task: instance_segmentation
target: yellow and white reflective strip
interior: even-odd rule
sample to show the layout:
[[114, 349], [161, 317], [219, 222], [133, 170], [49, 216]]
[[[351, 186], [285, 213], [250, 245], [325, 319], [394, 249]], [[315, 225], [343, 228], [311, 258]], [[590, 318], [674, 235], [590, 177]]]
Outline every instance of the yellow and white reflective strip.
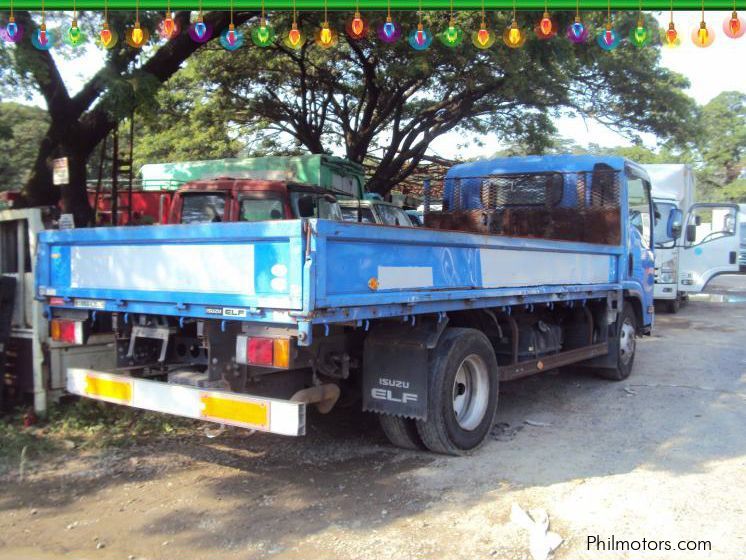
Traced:
[[71, 393], [86, 397], [148, 410], [284, 435], [305, 435], [305, 404], [276, 399], [206, 389], [84, 369], [70, 368], [67, 372], [67, 390]]

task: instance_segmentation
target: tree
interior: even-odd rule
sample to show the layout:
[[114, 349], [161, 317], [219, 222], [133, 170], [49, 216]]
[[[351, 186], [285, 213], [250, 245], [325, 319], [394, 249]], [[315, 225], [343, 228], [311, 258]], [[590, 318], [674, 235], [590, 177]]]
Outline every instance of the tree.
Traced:
[[236, 139], [230, 128], [229, 116], [225, 114], [211, 101], [210, 92], [206, 92], [195, 75], [195, 65], [188, 65], [168, 81], [168, 87], [160, 89], [152, 104], [147, 104], [138, 109], [136, 125], [138, 137], [134, 147], [134, 156], [136, 168], [146, 163], [215, 159], [238, 156], [244, 145]]
[[[592, 44], [576, 46], [565, 40], [538, 41], [531, 32], [523, 49], [510, 49], [500, 43], [483, 52], [472, 47], [468, 36], [459, 48], [450, 49], [436, 43], [425, 53], [414, 52], [404, 38], [392, 47], [377, 40], [353, 41], [341, 32], [338, 46], [324, 51], [308, 40], [297, 52], [286, 47], [279, 38], [269, 49], [245, 48], [231, 54], [207, 49], [191, 61], [203, 85], [246, 138], [266, 149], [297, 150], [299, 146], [313, 153], [343, 151], [350, 160], [361, 162], [370, 154], [382, 158], [370, 179], [367, 188], [383, 194], [412, 173], [435, 138], [450, 131], [485, 135], [494, 133], [503, 140], [519, 142], [535, 153], [542, 153], [555, 130], [551, 121], [567, 109], [592, 117], [633, 138], [640, 132], [652, 132], [683, 144], [693, 136], [696, 105], [682, 91], [689, 85], [684, 77], [660, 67], [658, 48], [639, 49], [625, 44], [609, 54]], [[436, 30], [446, 27], [449, 15], [435, 11], [424, 16], [426, 27]], [[479, 28], [479, 14], [462, 12], [456, 22], [466, 31]], [[633, 15], [621, 14], [616, 24], [623, 35], [636, 23]], [[406, 31], [416, 26], [416, 15], [397, 14]], [[290, 23], [284, 15], [272, 20], [277, 29], [289, 29]], [[491, 28], [500, 33], [510, 22], [500, 15]], [[333, 29], [344, 29], [343, 13], [330, 18]], [[599, 13], [585, 19], [600, 30], [603, 16]], [[571, 14], [558, 14], [560, 30], [570, 23]], [[310, 22], [301, 22], [307, 38], [314, 36]], [[531, 12], [525, 19], [536, 20], [542, 16]], [[653, 32], [656, 24], [651, 18], [647, 23]]]
[[[200, 46], [189, 38], [187, 31], [191, 12], [183, 11], [175, 14], [175, 20], [181, 30], [180, 34], [156, 50], [148, 57], [149, 52], [128, 47], [122, 38], [117, 47], [107, 52], [105, 66], [90, 79], [76, 95], [70, 95], [53, 58], [48, 51], [36, 50], [27, 39], [0, 53], [0, 61], [12, 60], [12, 67], [4, 66], [0, 72], [0, 78], [7, 78], [17, 85], [35, 88], [43, 97], [47, 106], [49, 125], [39, 146], [32, 171], [24, 189], [25, 204], [34, 205], [56, 204], [61, 195], [64, 211], [73, 213], [77, 225], [89, 224], [92, 216], [86, 193], [86, 162], [95, 148], [121, 120], [149, 99], [161, 84], [170, 78]], [[50, 159], [63, 156], [68, 158], [70, 183], [60, 190], [52, 187]], [[204, 21], [213, 27], [216, 37], [230, 24], [228, 12], [209, 12], [204, 14]], [[16, 11], [16, 19], [29, 35], [39, 29], [28, 11]], [[127, 14], [113, 11], [109, 18], [110, 27], [124, 31]], [[255, 16], [256, 12], [236, 12], [233, 21], [238, 25]], [[141, 14], [141, 20], [152, 29], [158, 16], [153, 12]]]
[[697, 146], [703, 162], [700, 179], [703, 192], [712, 198], [722, 200], [746, 200], [746, 180], [741, 175], [746, 166], [746, 93], [730, 91], [720, 93], [702, 108], [700, 126], [702, 131]]
[[48, 119], [45, 111], [36, 107], [23, 105], [16, 103], [0, 103], [0, 190], [18, 190], [25, 184], [33, 166], [37, 150], [48, 124]]

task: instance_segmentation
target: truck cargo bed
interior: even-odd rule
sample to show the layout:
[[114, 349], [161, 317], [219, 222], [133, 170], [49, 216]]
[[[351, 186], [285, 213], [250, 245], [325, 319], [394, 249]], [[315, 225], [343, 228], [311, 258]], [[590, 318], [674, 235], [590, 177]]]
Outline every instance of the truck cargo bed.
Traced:
[[520, 303], [586, 298], [604, 291], [621, 289], [617, 267], [622, 248], [614, 246], [481, 235], [468, 233], [315, 220], [290, 220], [270, 222], [104, 228], [42, 232], [39, 246], [38, 293], [53, 306], [164, 315], [282, 323], [328, 323]]

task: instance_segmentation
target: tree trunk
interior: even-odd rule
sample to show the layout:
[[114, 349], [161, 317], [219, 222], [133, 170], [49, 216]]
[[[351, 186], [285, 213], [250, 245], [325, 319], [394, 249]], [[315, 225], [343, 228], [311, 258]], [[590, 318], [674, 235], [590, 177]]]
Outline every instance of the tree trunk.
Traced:
[[61, 157], [67, 157], [68, 162], [69, 178], [68, 184], [60, 187], [61, 192], [62, 212], [73, 214], [76, 227], [87, 227], [93, 225], [93, 213], [88, 199], [87, 188], [87, 161], [90, 154], [82, 151], [73, 142], [61, 145]]

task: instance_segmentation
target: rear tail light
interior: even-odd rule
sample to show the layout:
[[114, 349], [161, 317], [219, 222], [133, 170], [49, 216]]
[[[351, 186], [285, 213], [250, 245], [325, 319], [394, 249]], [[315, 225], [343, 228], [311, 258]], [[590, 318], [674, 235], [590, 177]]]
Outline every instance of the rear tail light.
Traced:
[[249, 365], [282, 368], [288, 368], [290, 363], [290, 339], [283, 339], [259, 337], [237, 336], [236, 353], [236, 359], [238, 363]]
[[84, 322], [71, 320], [59, 319], [52, 319], [50, 323], [51, 338], [55, 341], [71, 344], [83, 344], [85, 339], [84, 326]]

